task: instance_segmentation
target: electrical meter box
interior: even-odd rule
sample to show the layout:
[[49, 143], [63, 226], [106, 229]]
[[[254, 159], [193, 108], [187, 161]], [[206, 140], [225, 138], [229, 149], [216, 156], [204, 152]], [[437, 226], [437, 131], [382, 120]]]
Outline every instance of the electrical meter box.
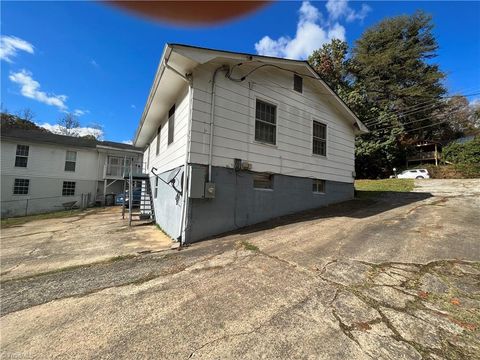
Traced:
[[215, 183], [211, 182], [207, 182], [206, 184], [205, 182], [205, 198], [215, 198], [215, 194], [216, 190]]

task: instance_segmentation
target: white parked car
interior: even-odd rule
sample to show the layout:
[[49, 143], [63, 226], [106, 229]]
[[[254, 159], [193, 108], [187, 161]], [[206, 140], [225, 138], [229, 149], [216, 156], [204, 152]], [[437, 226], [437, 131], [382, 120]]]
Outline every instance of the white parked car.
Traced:
[[408, 169], [406, 170], [405, 170], [401, 173], [397, 175], [397, 178], [402, 179], [428, 179], [431, 177], [426, 169]]

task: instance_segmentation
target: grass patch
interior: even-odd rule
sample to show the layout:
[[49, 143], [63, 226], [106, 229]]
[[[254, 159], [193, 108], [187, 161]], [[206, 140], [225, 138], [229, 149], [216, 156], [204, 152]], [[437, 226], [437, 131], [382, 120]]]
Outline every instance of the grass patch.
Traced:
[[381, 180], [355, 180], [355, 189], [359, 197], [369, 196], [376, 193], [387, 192], [409, 192], [413, 190], [414, 186], [414, 179], [383, 179]]
[[259, 251], [259, 248], [256, 246], [252, 244], [245, 240], [241, 243], [244, 249], [250, 251], [255, 251], [255, 252]]
[[37, 220], [51, 219], [60, 218], [64, 218], [78, 215], [86, 212], [86, 210], [78, 209], [74, 210], [64, 210], [33, 215], [18, 217], [14, 217], [10, 218], [2, 219], [0, 224], [2, 228], [5, 228], [17, 226], [25, 224], [25, 223]]

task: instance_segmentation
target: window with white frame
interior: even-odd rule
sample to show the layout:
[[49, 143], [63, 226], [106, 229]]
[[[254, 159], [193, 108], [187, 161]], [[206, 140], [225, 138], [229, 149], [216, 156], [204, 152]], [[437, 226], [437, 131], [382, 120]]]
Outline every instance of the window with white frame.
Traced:
[[76, 183], [72, 181], [64, 181], [63, 183], [62, 192], [62, 196], [73, 196], [75, 195], [75, 191]]
[[66, 158], [64, 170], [67, 171], [74, 172], [76, 167], [76, 162], [77, 152], [75, 151], [67, 151], [66, 154]]
[[256, 100], [255, 121], [255, 140], [275, 145], [276, 143], [276, 106], [265, 102], [260, 100]]
[[273, 190], [273, 175], [268, 173], [257, 173], [253, 175], [253, 185], [255, 189], [268, 189]]
[[327, 145], [326, 141], [327, 131], [327, 126], [324, 124], [317, 121], [313, 121], [313, 154], [319, 155], [326, 156], [327, 152]]
[[326, 184], [326, 180], [314, 179], [312, 181], [312, 191], [315, 193], [325, 193]]
[[175, 104], [174, 104], [169, 111], [168, 116], [168, 144], [170, 144], [174, 141], [174, 137], [175, 119]]
[[15, 179], [14, 182], [13, 194], [16, 195], [27, 195], [29, 192], [29, 179]]
[[29, 152], [29, 146], [27, 145], [22, 145], [18, 144], [16, 148], [15, 168], [16, 167], [27, 167]]

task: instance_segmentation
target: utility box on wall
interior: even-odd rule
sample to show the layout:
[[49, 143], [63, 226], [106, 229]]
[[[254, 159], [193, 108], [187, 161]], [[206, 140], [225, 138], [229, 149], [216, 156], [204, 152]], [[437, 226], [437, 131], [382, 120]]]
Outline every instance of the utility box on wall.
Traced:
[[197, 165], [190, 165], [189, 189], [189, 198], [205, 198], [205, 188], [207, 172], [207, 168], [205, 166]]
[[215, 194], [216, 190], [215, 183], [211, 182], [207, 182], [206, 184], [205, 182], [205, 198], [215, 198]]

